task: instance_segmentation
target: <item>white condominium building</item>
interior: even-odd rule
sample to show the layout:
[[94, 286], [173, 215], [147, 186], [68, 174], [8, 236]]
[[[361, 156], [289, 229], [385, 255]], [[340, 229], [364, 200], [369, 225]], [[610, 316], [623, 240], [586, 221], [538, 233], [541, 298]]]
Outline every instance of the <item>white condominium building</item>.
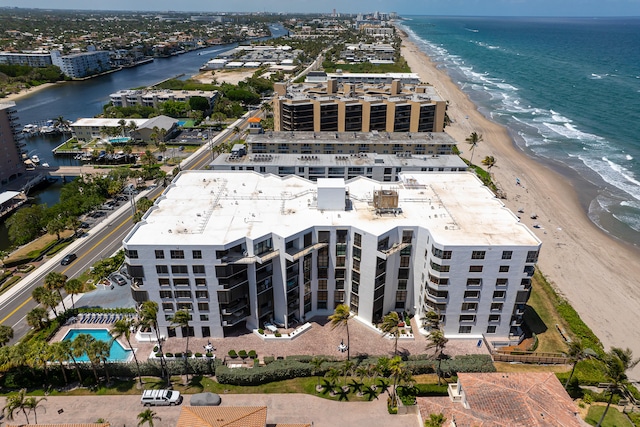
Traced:
[[[390, 311], [407, 311], [422, 320], [429, 309], [440, 313], [446, 337], [484, 337], [495, 343], [516, 342], [521, 334], [520, 324], [541, 242], [472, 174], [465, 172], [400, 173], [398, 182], [377, 182], [368, 178], [307, 180], [297, 176], [280, 177], [244, 171], [188, 171], [180, 173], [124, 240], [126, 262], [134, 281], [132, 292], [137, 301], [154, 300], [160, 305], [159, 325], [163, 336], [223, 337], [230, 327], [258, 328], [271, 321], [289, 326], [313, 317], [330, 315], [338, 304], [346, 303], [361, 321], [374, 324]], [[193, 313], [189, 331], [171, 328], [170, 317], [181, 308]]]

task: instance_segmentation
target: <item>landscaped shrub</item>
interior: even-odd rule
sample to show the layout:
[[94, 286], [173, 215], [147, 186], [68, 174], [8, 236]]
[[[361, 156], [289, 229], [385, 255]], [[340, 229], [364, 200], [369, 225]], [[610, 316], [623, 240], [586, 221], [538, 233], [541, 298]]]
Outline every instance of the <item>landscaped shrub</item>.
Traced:
[[261, 327], [260, 329], [259, 327], [258, 332], [260, 335], [264, 335], [264, 331]]
[[239, 385], [256, 385], [288, 379], [311, 376], [312, 369], [311, 365], [292, 360], [280, 360], [274, 361], [263, 367], [245, 368], [235, 368], [231, 369], [226, 366], [220, 366], [216, 367], [216, 375], [218, 382], [222, 384]]
[[265, 356], [263, 359], [263, 360], [266, 366], [267, 365], [275, 361], [275, 357], [271, 356]]
[[166, 355], [166, 357], [173, 357], [173, 354], [169, 352], [167, 352]]
[[155, 345], [153, 349], [153, 352], [158, 352], [159, 348], [158, 345]]
[[230, 356], [228, 357], [234, 358], [234, 359], [238, 357], [238, 355], [235, 350], [229, 350], [228, 355]]
[[156, 351], [155, 356], [159, 358], [162, 357], [162, 353], [161, 352], [157, 352]]
[[425, 397], [436, 396], [448, 396], [448, 385], [426, 384], [416, 384], [415, 387], [417, 390], [417, 396]]
[[238, 352], [238, 356], [239, 356], [243, 359], [247, 358], [247, 352], [245, 350], [241, 350]]
[[201, 358], [203, 355], [200, 353], [196, 352], [195, 355], [196, 358]]
[[251, 350], [248, 352], [248, 356], [253, 359], [256, 359], [257, 358], [257, 354], [255, 350]]
[[305, 355], [291, 355], [286, 357], [287, 360], [294, 360], [305, 363], [309, 363], [314, 357], [315, 356]]
[[174, 355], [175, 358], [182, 358], [183, 354], [180, 352], [176, 353]]
[[281, 337], [281, 333], [277, 332], [274, 333], [275, 337]]

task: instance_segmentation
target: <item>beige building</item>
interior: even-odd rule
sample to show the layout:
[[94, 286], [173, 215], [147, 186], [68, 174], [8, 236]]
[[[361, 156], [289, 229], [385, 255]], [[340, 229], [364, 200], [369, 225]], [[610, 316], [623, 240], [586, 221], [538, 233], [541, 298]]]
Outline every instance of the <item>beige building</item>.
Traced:
[[325, 84], [320, 83], [312, 84], [302, 83], [288, 86], [284, 83], [276, 83], [275, 88], [276, 95], [273, 102], [274, 120], [274, 130], [279, 131], [316, 131], [359, 132], [381, 131], [388, 132], [442, 132], [444, 128], [446, 105], [433, 86], [424, 84], [404, 85], [398, 80], [393, 80], [390, 84], [340, 83], [335, 79], [328, 79]]

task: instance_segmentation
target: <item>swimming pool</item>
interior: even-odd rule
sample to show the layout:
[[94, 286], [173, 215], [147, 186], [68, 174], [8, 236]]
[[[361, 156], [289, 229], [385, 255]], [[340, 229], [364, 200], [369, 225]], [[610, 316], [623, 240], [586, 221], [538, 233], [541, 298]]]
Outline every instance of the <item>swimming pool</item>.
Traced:
[[111, 143], [127, 143], [132, 139], [129, 137], [119, 137], [117, 138], [110, 138], [107, 140]]
[[[89, 334], [97, 340], [108, 342], [112, 341], [112, 337], [107, 329], [70, 329], [62, 340], [64, 341], [73, 341], [79, 334]], [[108, 362], [127, 362], [132, 356], [132, 350], [125, 350], [117, 340], [113, 340], [110, 349], [110, 354], [108, 358]], [[76, 357], [76, 361], [88, 362], [89, 360], [85, 353], [82, 357]]]

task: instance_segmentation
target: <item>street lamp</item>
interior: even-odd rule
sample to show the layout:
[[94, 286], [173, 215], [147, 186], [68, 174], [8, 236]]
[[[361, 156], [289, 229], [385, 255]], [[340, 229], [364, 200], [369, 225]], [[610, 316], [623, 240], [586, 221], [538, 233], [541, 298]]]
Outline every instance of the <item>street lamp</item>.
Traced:
[[132, 214], [131, 213], [133, 221], [135, 222], [135, 217], [136, 209], [135, 205], [134, 192], [135, 190], [133, 186], [129, 186], [131, 187], [128, 187], [128, 191], [130, 198]]

